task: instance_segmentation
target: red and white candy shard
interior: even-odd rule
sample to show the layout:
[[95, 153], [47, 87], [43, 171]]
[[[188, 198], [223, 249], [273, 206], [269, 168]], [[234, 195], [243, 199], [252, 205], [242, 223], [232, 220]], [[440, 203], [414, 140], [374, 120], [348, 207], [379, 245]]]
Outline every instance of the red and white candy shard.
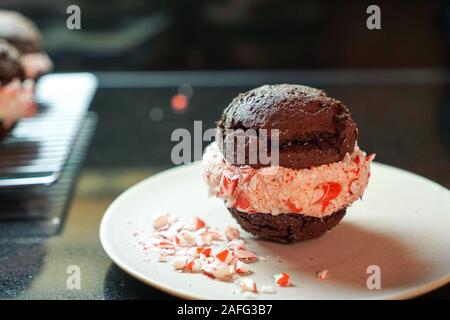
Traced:
[[228, 247], [234, 249], [244, 249], [245, 247], [245, 243], [243, 239], [233, 239], [235, 240], [231, 240], [228, 244]]
[[274, 275], [275, 281], [279, 286], [284, 287], [291, 285], [290, 284], [290, 276], [286, 273], [283, 272], [279, 274]]
[[316, 277], [321, 280], [325, 280], [328, 277], [329, 271], [325, 269], [326, 270], [319, 271], [316, 273]]
[[236, 263], [235, 268], [236, 273], [242, 274], [249, 273], [250, 271], [250, 265], [238, 260]]
[[[137, 246], [149, 257], [154, 257], [157, 262], [168, 262], [176, 272], [193, 273], [202, 273], [211, 278], [223, 281], [236, 281], [242, 293], [274, 293], [275, 289], [269, 285], [262, 286], [258, 291], [255, 281], [245, 277], [252, 273], [250, 264], [258, 260], [257, 255], [246, 248], [245, 241], [241, 238], [238, 230], [233, 227], [228, 227], [222, 232], [209, 226], [201, 219], [196, 217], [187, 222], [182, 221], [176, 217], [167, 213], [161, 213], [153, 218], [153, 233], [141, 231], [133, 233]], [[284, 287], [290, 285], [290, 276], [283, 272], [274, 276], [278, 285]]]
[[257, 260], [256, 255], [246, 249], [244, 240], [240, 238], [239, 231], [233, 227], [229, 227], [223, 232], [210, 227], [200, 218], [196, 217], [187, 222], [182, 221], [176, 217], [167, 213], [161, 213], [153, 218], [153, 233], [135, 232], [136, 244], [146, 254], [153, 256], [160, 262], [169, 262], [177, 272], [202, 273], [212, 278], [226, 281], [251, 273], [249, 263]]
[[184, 269], [187, 264], [188, 259], [185, 257], [176, 257], [172, 259], [170, 263], [176, 270]]
[[153, 219], [153, 225], [154, 229], [159, 230], [165, 227], [169, 224], [170, 220], [170, 215], [167, 213], [162, 213], [158, 215]]
[[238, 259], [248, 261], [256, 261], [257, 257], [255, 254], [247, 250], [243, 249], [239, 249], [235, 250], [236, 255]]
[[239, 286], [242, 291], [246, 291], [256, 293], [258, 292], [257, 289], [256, 283], [251, 279], [244, 279], [239, 282]]

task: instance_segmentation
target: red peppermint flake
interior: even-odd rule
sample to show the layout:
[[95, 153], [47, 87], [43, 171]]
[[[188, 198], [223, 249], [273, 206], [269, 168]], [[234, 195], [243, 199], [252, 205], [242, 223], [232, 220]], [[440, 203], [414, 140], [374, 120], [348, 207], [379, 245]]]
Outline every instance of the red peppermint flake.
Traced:
[[196, 218], [195, 216], [194, 221], [195, 230], [198, 230], [206, 226], [206, 223], [201, 219], [197, 217]]
[[256, 284], [253, 280], [249, 279], [245, 279], [241, 281], [240, 280], [239, 285], [242, 291], [245, 291], [257, 293], [258, 292]]
[[190, 262], [189, 260], [185, 267], [187, 271], [192, 271], [194, 264], [194, 260], [190, 260]]
[[249, 272], [250, 270], [249, 265], [243, 262], [239, 261], [237, 261], [235, 269], [236, 273], [244, 274]]
[[323, 192], [323, 193], [322, 197], [312, 204], [315, 204], [322, 203], [322, 210], [323, 212], [326, 208], [331, 202], [331, 200], [335, 199], [341, 192], [342, 188], [341, 184], [334, 182], [326, 182], [322, 184], [321, 185]]
[[235, 252], [238, 259], [248, 261], [246, 262], [251, 262], [256, 261], [257, 257], [254, 253], [245, 249], [237, 249]]
[[238, 181], [238, 179], [236, 178], [231, 179], [223, 175], [222, 178], [222, 192], [230, 194], [233, 194], [236, 188]]
[[168, 248], [173, 246], [173, 244], [171, 242], [167, 241], [160, 241], [157, 245], [162, 248]]
[[206, 257], [210, 257], [212, 249], [209, 247], [200, 247], [196, 248], [196, 251], [197, 255], [202, 254], [206, 256]]
[[226, 262], [229, 254], [230, 253], [228, 249], [227, 250], [226, 248], [222, 250], [218, 252], [218, 253], [214, 256], [218, 259], [223, 262]]
[[247, 198], [244, 193], [240, 192], [236, 200], [235, 207], [239, 209], [245, 210], [249, 208], [251, 205], [250, 201]]
[[282, 287], [285, 287], [290, 285], [290, 276], [286, 273], [282, 272], [282, 273], [275, 275], [275, 280], [278, 285]]
[[214, 279], [216, 278], [213, 273], [210, 272], [206, 270], [203, 269], [201, 270], [203, 274], [213, 279]]
[[302, 208], [301, 207], [297, 207], [294, 202], [293, 202], [291, 198], [289, 198], [286, 202], [287, 205], [290, 211], [294, 213], [297, 213], [302, 211]]

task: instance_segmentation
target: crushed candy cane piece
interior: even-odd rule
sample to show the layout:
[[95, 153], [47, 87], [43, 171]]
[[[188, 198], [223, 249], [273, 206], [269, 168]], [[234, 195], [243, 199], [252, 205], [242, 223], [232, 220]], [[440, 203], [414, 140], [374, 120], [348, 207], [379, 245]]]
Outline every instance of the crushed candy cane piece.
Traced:
[[194, 261], [193, 259], [188, 261], [187, 262], [185, 266], [185, 269], [188, 271], [192, 272], [193, 270], [194, 265]]
[[243, 262], [238, 260], [236, 263], [235, 268], [235, 270], [236, 272], [241, 274], [250, 272], [250, 265], [247, 264]]
[[153, 225], [154, 229], [158, 230], [161, 229], [169, 224], [170, 217], [169, 214], [165, 213], [162, 213], [154, 218], [153, 223]]
[[251, 279], [243, 279], [243, 280], [239, 282], [239, 286], [244, 293], [245, 291], [257, 293], [258, 292], [257, 289], [256, 283]]
[[[249, 263], [257, 261], [257, 255], [246, 249], [246, 243], [240, 236], [238, 229], [234, 227], [228, 227], [223, 231], [209, 227], [204, 221], [197, 217], [187, 223], [168, 213], [163, 213], [156, 216], [153, 220], [153, 232], [143, 230], [135, 231], [130, 230], [134, 238], [136, 246], [142, 250], [145, 261], [155, 261], [153, 257], [160, 262], [168, 262], [177, 273], [202, 273], [214, 279], [222, 281], [232, 281], [239, 285], [240, 292], [249, 294], [253, 296], [258, 293], [256, 284], [253, 280], [240, 278], [252, 273]], [[281, 286], [289, 285], [289, 276], [283, 272], [277, 279], [277, 283]], [[272, 286], [263, 286], [260, 292], [269, 293], [276, 292]]]
[[237, 257], [242, 260], [251, 261], [255, 261], [257, 258], [257, 256], [253, 253], [247, 250], [243, 249], [237, 249], [236, 252]]
[[163, 240], [159, 242], [158, 245], [161, 248], [169, 248], [173, 247], [173, 243]]
[[251, 205], [250, 201], [247, 198], [244, 193], [240, 192], [236, 199], [235, 207], [239, 209], [245, 210], [249, 208]]
[[285, 287], [290, 285], [290, 278], [288, 274], [283, 272], [279, 274], [274, 275], [276, 283], [280, 286]]
[[198, 230], [206, 226], [205, 222], [203, 220], [197, 217], [196, 216], [193, 220], [193, 222], [194, 230]]
[[222, 248], [224, 249], [219, 250], [215, 255], [216, 258], [221, 261], [227, 263], [229, 263], [233, 257], [232, 256], [231, 252], [226, 248]]
[[329, 271], [325, 269], [326, 270], [319, 271], [316, 273], [316, 277], [321, 280], [325, 280], [328, 277]]
[[229, 276], [230, 274], [230, 270], [229, 265], [223, 262], [217, 260], [210, 264], [209, 264], [202, 268], [202, 271], [206, 274], [213, 278], [219, 279], [223, 279]]
[[204, 255], [205, 257], [209, 257], [211, 256], [212, 248], [210, 247], [197, 247], [196, 250], [197, 255]]
[[314, 204], [322, 203], [322, 210], [323, 212], [326, 208], [331, 202], [334, 199], [341, 193], [342, 189], [342, 185], [339, 183], [333, 182], [332, 181], [328, 182], [322, 183], [320, 187], [322, 188], [323, 193], [322, 195]]
[[228, 243], [228, 247], [234, 249], [243, 249], [245, 247], [245, 243], [243, 239], [234, 239]]
[[187, 258], [183, 257], [176, 257], [170, 262], [174, 269], [179, 270], [185, 268], [185, 267], [187, 263]]
[[194, 273], [198, 273], [201, 272], [202, 268], [202, 263], [199, 259], [195, 259], [193, 262], [192, 269], [191, 271]]

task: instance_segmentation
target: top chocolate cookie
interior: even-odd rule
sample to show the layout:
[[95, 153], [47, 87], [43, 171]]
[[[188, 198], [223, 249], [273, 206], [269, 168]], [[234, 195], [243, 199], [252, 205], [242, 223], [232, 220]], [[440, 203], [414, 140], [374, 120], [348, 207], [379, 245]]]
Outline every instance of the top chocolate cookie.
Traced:
[[[224, 139], [224, 147], [227, 148], [235, 138], [227, 132], [227, 130], [248, 129], [265, 129], [270, 130], [279, 129], [279, 165], [287, 168], [298, 169], [308, 168], [342, 160], [347, 153], [352, 153], [357, 139], [357, 127], [347, 107], [340, 101], [330, 97], [322, 90], [300, 85], [282, 84], [278, 85], [265, 85], [237, 96], [224, 111], [218, 125]], [[238, 165], [248, 165], [254, 168], [258, 168], [270, 165], [259, 162], [253, 164], [249, 159], [247, 150], [244, 163]], [[236, 151], [234, 155], [235, 161], [237, 156]]]

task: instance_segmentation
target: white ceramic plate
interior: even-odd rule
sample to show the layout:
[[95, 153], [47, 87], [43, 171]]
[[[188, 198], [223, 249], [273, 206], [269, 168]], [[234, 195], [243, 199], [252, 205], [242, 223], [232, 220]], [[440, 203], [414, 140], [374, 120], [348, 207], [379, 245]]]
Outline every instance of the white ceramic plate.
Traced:
[[[446, 188], [414, 174], [385, 165], [374, 163], [370, 182], [363, 201], [359, 201], [349, 208], [343, 221], [329, 233], [318, 239], [292, 245], [277, 244], [257, 239], [245, 232], [241, 233], [247, 241], [247, 247], [258, 255], [274, 257], [252, 264], [254, 273], [251, 277], [258, 285], [273, 284], [273, 275], [282, 271], [290, 273], [293, 286], [285, 288], [277, 288], [277, 294], [258, 294], [256, 298], [267, 299], [397, 299], [408, 298], [423, 294], [450, 282], [450, 193]], [[209, 225], [220, 228], [236, 224], [220, 200], [207, 197], [207, 191], [201, 177], [199, 163], [175, 168], [147, 179], [129, 189], [113, 202], [103, 217], [100, 229], [100, 239], [105, 250], [114, 262], [127, 273], [148, 284], [179, 297], [198, 299], [241, 299], [243, 295], [234, 293], [236, 284], [212, 280], [201, 274], [176, 273], [169, 264], [145, 261], [142, 254], [134, 245], [132, 231], [151, 223], [152, 216], [163, 211], [187, 218], [197, 216], [203, 218]], [[379, 266], [381, 273], [381, 289], [367, 289], [367, 280], [369, 276], [366, 269], [371, 265]], [[315, 273], [324, 269], [329, 270], [329, 277], [325, 280], [316, 279]]]

